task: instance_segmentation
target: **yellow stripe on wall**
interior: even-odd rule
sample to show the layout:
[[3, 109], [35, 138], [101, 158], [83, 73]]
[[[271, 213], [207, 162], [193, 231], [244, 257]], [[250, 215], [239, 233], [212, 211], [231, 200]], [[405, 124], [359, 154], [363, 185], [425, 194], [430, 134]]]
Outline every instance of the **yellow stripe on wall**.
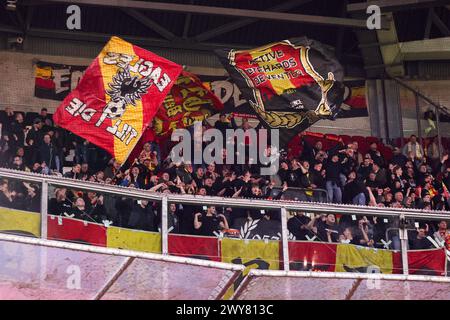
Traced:
[[17, 231], [24, 232], [32, 234], [37, 237], [40, 237], [40, 214], [32, 212], [11, 209], [0, 207], [0, 231], [7, 231], [12, 232]]
[[114, 248], [147, 252], [154, 253], [161, 253], [161, 233], [134, 230], [117, 227], [108, 227], [107, 232], [107, 247]]

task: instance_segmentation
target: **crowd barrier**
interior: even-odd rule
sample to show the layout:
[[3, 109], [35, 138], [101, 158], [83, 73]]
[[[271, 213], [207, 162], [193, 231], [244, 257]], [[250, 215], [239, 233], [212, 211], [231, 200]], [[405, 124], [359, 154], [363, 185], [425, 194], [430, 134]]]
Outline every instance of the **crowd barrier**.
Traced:
[[[328, 201], [328, 194], [326, 190], [318, 188], [312, 189], [303, 188], [289, 187], [283, 194], [283, 199], [286, 200], [300, 201], [313, 202], [320, 202], [324, 203]], [[271, 197], [276, 197], [282, 189], [282, 187], [274, 187], [271, 193]]]
[[[284, 270], [282, 241], [272, 240], [237, 239], [222, 237], [211, 237], [175, 234], [168, 234], [168, 255], [244, 265], [245, 269], [224, 295], [224, 299], [231, 298], [250, 269], [271, 270]], [[346, 244], [326, 243], [311, 241], [288, 241], [289, 270], [299, 271], [403, 274], [403, 269], [401, 252], [397, 251], [371, 248]], [[160, 233], [135, 230], [104, 225], [60, 216], [48, 215], [47, 222], [47, 239], [65, 241], [103, 247], [139, 251], [151, 253], [162, 253], [162, 238]], [[422, 275], [443, 276], [447, 275], [447, 260], [445, 248], [437, 248], [428, 250], [411, 250], [407, 252], [409, 274]], [[0, 214], [3, 220], [9, 219], [9, 225], [0, 224], [1, 232], [16, 233], [39, 237], [39, 233], [32, 234], [30, 227], [20, 220], [27, 215], [40, 217], [37, 213], [25, 212], [0, 208]]]
[[[234, 199], [167, 194], [152, 193], [142, 190], [104, 185], [93, 183], [0, 169], [0, 177], [30, 181], [42, 184], [41, 214], [30, 212], [0, 208], [0, 231], [23, 234], [48, 239], [74, 242], [103, 247], [125, 249], [238, 264], [246, 266], [245, 270], [224, 297], [229, 298], [250, 269], [313, 271], [320, 272], [345, 272], [428, 275], [443, 276], [447, 274], [447, 260], [445, 247], [427, 250], [407, 250], [408, 230], [400, 227], [399, 236], [402, 244], [401, 251], [397, 251], [342, 244], [307, 241], [294, 241], [290, 239], [287, 227], [287, 210], [315, 213], [331, 213], [343, 215], [366, 215], [404, 219], [411, 218], [434, 220], [445, 219], [449, 216], [444, 213], [390, 208], [375, 208], [360, 206], [312, 203], [295, 201], [273, 201], [249, 199]], [[80, 190], [90, 190], [103, 193], [161, 202], [162, 213], [162, 227], [160, 233], [134, 230], [52, 215], [47, 209], [48, 186], [63, 186]], [[179, 203], [197, 205], [217, 205], [250, 208], [261, 208], [281, 211], [281, 236], [279, 240], [258, 239], [238, 239], [223, 237], [209, 237], [173, 234], [168, 232], [167, 208], [169, 203]]]
[[441, 277], [408, 275], [370, 274], [327, 272], [282, 271], [272, 271], [252, 269], [237, 290], [232, 299], [237, 300], [356, 300], [368, 301], [373, 300], [448, 300], [450, 296], [450, 279]]
[[[159, 299], [170, 300], [178, 299], [185, 300], [217, 300], [223, 298], [226, 291], [243, 271], [243, 266], [218, 262], [123, 250], [73, 243], [5, 234], [0, 234], [0, 300], [101, 300], [124, 300], [128, 299], [147, 300], [155, 300]], [[194, 282], [202, 285], [192, 286]]]

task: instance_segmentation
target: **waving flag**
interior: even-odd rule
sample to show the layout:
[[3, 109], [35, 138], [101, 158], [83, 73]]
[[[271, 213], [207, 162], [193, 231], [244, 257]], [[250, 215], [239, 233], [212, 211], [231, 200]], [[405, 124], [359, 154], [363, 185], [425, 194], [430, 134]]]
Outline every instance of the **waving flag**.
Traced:
[[75, 89], [84, 72], [87, 67], [86, 66], [66, 65], [51, 63], [49, 62], [39, 61], [36, 63], [35, 74], [35, 96], [39, 98], [63, 101], [65, 97], [69, 94], [72, 89]]
[[123, 163], [138, 141], [143, 131], [152, 120], [162, 102], [180, 73], [183, 67], [116, 37], [112, 37], [97, 57], [88, 68], [76, 88], [64, 100], [55, 113], [54, 118], [56, 124], [84, 138], [109, 152], [118, 161]]
[[281, 129], [280, 136], [282, 144], [286, 143], [297, 133], [306, 129], [321, 118], [332, 119], [336, 116], [344, 96], [343, 75], [343, 69], [328, 48], [316, 41], [304, 37], [270, 44], [258, 48], [247, 50], [220, 50], [216, 51], [221, 61], [252, 107], [265, 127]]
[[223, 103], [193, 74], [183, 71], [181, 75], [176, 81], [170, 92], [166, 97], [162, 105], [158, 110], [157, 114], [154, 120], [154, 129], [156, 134], [161, 135], [169, 134], [173, 129], [180, 128], [184, 128], [192, 125], [197, 121], [201, 121], [218, 112], [223, 109]]

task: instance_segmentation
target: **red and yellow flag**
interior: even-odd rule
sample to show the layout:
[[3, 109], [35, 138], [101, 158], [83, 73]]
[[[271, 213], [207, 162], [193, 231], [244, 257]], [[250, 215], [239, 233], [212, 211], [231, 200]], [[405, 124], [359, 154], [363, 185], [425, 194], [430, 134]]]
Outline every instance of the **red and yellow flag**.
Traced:
[[170, 90], [181, 71], [182, 67], [172, 62], [116, 37], [112, 37], [97, 57], [88, 68], [77, 87], [64, 100], [55, 113], [54, 118], [56, 124], [84, 138], [109, 152], [117, 161], [124, 163], [138, 141], [147, 125], [151, 122], [163, 100]]
[[215, 113], [220, 112], [223, 108], [223, 104], [218, 97], [215, 96], [210, 89], [205, 86], [198, 77], [184, 70], [172, 88], [170, 92], [166, 97], [161, 107], [159, 108], [154, 120], [154, 129], [156, 134], [161, 136], [169, 134], [173, 129], [189, 127], [197, 121], [202, 121]]

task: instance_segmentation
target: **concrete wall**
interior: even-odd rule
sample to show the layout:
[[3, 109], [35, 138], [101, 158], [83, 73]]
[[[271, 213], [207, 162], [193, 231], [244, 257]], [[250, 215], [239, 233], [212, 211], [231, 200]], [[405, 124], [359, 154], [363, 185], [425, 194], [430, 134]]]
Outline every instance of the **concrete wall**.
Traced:
[[62, 64], [83, 65], [88, 65], [91, 59], [71, 57], [38, 55], [19, 53], [14, 52], [0, 51], [0, 105], [3, 109], [5, 105], [9, 105], [13, 106], [15, 110], [33, 111], [40, 110], [40, 108], [45, 107], [52, 111], [58, 106], [59, 101], [48, 100], [34, 97], [34, 61], [41, 60]]
[[[13, 106], [16, 110], [31, 111], [38, 111], [43, 107], [47, 107], [51, 113], [58, 107], [60, 101], [36, 98], [34, 95], [35, 62], [39, 60], [54, 63], [87, 66], [91, 63], [92, 58], [84, 58], [23, 53], [7, 51], [0, 51], [0, 108], [3, 108], [7, 105]], [[192, 72], [205, 75], [217, 75], [221, 76], [225, 74], [225, 70], [221, 69], [204, 67], [188, 67], [187, 69]]]
[[[93, 57], [74, 57], [59, 55], [54, 55], [36, 54], [7, 51], [0, 51], [0, 93], [0, 109], [4, 109], [5, 106], [12, 106], [15, 110], [30, 111], [38, 111], [43, 107], [48, 108], [50, 112], [54, 112], [60, 102], [52, 100], [36, 98], [34, 95], [35, 62], [39, 60], [60, 64], [66, 64], [88, 66], [91, 62]], [[326, 133], [338, 133], [350, 135], [370, 135], [370, 125], [368, 116], [363, 118], [339, 119], [335, 121], [321, 121], [314, 125], [310, 130]], [[226, 74], [225, 70], [221, 68], [204, 67], [196, 66], [188, 66], [187, 69], [193, 73], [205, 75], [215, 75], [222, 76]]]
[[441, 104], [450, 108], [450, 80], [430, 80], [424, 81], [413, 80], [405, 82], [423, 94], [436, 102]]
[[[432, 80], [424, 81], [412, 80], [407, 82], [407, 84], [414, 88], [435, 102], [445, 107], [450, 111], [450, 80]], [[417, 122], [416, 103], [414, 94], [410, 91], [404, 88], [401, 88], [400, 93], [400, 100], [403, 122], [404, 135], [407, 136], [414, 134], [419, 135]], [[430, 109], [434, 111], [434, 108], [425, 101], [419, 98], [419, 117], [421, 120], [421, 131], [423, 137], [429, 136], [433, 136], [437, 134], [436, 129], [426, 133], [425, 129], [429, 127], [429, 123], [423, 119], [424, 113]], [[450, 137], [450, 123], [446, 122], [441, 123], [441, 135], [445, 137]]]

